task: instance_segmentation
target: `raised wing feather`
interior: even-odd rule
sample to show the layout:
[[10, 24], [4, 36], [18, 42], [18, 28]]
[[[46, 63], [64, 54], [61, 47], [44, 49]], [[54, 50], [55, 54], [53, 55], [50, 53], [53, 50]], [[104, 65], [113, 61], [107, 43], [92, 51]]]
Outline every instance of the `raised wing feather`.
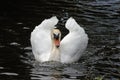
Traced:
[[40, 25], [36, 26], [32, 33], [31, 32], [31, 37], [30, 41], [31, 39], [32, 50], [34, 55], [36, 59], [37, 60], [42, 62], [43, 61], [47, 61], [49, 57], [50, 53], [51, 45], [52, 45], [50, 36], [51, 36], [50, 32], [51, 34], [51, 29], [53, 29], [58, 22], [58, 19], [55, 17], [53, 17], [49, 19], [45, 19]]
[[69, 34], [65, 36], [61, 42], [60, 53], [61, 51], [61, 62], [70, 63], [68, 62], [72, 63], [70, 62], [74, 62], [78, 60], [79, 60], [79, 59], [81, 55], [81, 53], [82, 55], [87, 46], [88, 42], [88, 37], [83, 28], [78, 25], [76, 21], [72, 18], [69, 18], [66, 23], [66, 25], [65, 25], [68, 30], [69, 30]]

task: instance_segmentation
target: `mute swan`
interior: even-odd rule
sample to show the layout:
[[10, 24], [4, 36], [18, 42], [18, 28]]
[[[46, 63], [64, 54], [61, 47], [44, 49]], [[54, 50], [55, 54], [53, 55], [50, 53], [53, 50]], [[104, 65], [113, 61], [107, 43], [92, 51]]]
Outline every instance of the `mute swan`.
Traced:
[[51, 61], [58, 61], [64, 63], [71, 63], [79, 60], [80, 56], [82, 55], [86, 48], [88, 43], [88, 37], [83, 28], [78, 25], [76, 21], [72, 18], [69, 18], [66, 23], [65, 25], [66, 27], [69, 31], [69, 32], [61, 41], [61, 34], [60, 30], [56, 29], [54, 29], [55, 26], [58, 22], [57, 16], [56, 18], [55, 16], [49, 19], [45, 19], [40, 25], [36, 26], [34, 30], [33, 31], [32, 33], [31, 31], [31, 37], [30, 41], [31, 39], [32, 50], [36, 60], [40, 62]]

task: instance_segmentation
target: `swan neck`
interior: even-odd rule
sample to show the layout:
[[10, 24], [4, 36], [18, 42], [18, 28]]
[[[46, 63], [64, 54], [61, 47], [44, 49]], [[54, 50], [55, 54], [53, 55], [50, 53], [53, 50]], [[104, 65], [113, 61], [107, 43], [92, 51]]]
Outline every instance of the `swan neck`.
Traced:
[[56, 47], [54, 43], [53, 43], [51, 51], [49, 60], [52, 61], [60, 61], [60, 52], [59, 47]]
[[51, 32], [51, 43], [52, 41], [51, 51], [49, 59], [51, 61], [60, 61], [60, 49], [59, 51], [61, 37], [61, 33], [59, 29], [53, 29]]

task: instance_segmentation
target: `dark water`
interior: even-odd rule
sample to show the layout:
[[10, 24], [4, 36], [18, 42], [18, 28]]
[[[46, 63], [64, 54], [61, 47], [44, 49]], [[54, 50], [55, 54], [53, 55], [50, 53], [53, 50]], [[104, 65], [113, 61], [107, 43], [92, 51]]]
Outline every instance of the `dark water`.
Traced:
[[[120, 80], [120, 0], [18, 0], [2, 0], [4, 1], [0, 1], [0, 80], [102, 80], [99, 78], [103, 78], [103, 80]], [[74, 17], [77, 21], [86, 31], [89, 37], [89, 42], [88, 47], [85, 53], [81, 58], [79, 62], [71, 64], [63, 64], [51, 62], [41, 63], [36, 62], [33, 57], [31, 49], [30, 40], [29, 41], [31, 31], [33, 30], [35, 26], [41, 23], [41, 21], [54, 15], [58, 17], [60, 21], [59, 24], [60, 26], [64, 26], [65, 21], [70, 17]], [[66, 35], [68, 32], [64, 29], [61, 27], [59, 28], [63, 31], [63, 35]]]

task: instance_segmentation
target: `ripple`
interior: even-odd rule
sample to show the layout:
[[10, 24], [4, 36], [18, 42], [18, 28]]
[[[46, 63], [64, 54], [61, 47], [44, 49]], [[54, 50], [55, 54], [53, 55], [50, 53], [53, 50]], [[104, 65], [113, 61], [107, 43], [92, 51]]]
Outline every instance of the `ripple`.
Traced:
[[[26, 0], [17, 1], [13, 0], [15, 1], [11, 1], [5, 2], [5, 6], [0, 4], [1, 8], [5, 8], [6, 9], [1, 9], [1, 15], [2, 16], [0, 20], [1, 24], [0, 31], [0, 48], [1, 52], [0, 57], [0, 66], [1, 64], [0, 71], [0, 76], [2, 75], [3, 79], [2, 80], [8, 79], [9, 77], [8, 76], [13, 76], [10, 80], [34, 80], [38, 79], [38, 80], [42, 79], [49, 80], [57, 79], [70, 80], [86, 80], [85, 76], [88, 79], [95, 79], [96, 76], [104, 76], [105, 80], [108, 78], [108, 80], [110, 79], [114, 79], [118, 80], [120, 78], [119, 74], [120, 70], [119, 71], [120, 63], [120, 56], [119, 51], [120, 47], [119, 43], [120, 43], [119, 29], [120, 23], [120, 0], [34, 0], [24, 1]], [[84, 27], [89, 36], [89, 43], [87, 51], [88, 53], [84, 55], [83, 56], [77, 64], [68, 64], [52, 63], [48, 62], [44, 63], [36, 63], [30, 46], [30, 42], [29, 40], [31, 31], [33, 30], [35, 26], [41, 23], [41, 21], [49, 17], [53, 16], [53, 15], [57, 16], [61, 22], [57, 23], [62, 27], [60, 27], [63, 32], [63, 36], [64, 35], [68, 33], [63, 27], [66, 21], [70, 16], [74, 17], [79, 24], [83, 27]], [[14, 79], [14, 75], [15, 77], [16, 75], [18, 79]], [[104, 46], [110, 46], [106, 48]], [[3, 75], [7, 75], [7, 78]]]
[[1, 73], [0, 74], [3, 75], [14, 76], [18, 76], [20, 74], [15, 73], [5, 72]]
[[15, 24], [21, 25], [24, 23], [21, 22], [19, 22]]
[[4, 69], [4, 67], [0, 67], [0, 69]]
[[20, 44], [16, 42], [12, 42], [11, 44], [10, 42], [10, 45], [15, 46], [20, 46]]

